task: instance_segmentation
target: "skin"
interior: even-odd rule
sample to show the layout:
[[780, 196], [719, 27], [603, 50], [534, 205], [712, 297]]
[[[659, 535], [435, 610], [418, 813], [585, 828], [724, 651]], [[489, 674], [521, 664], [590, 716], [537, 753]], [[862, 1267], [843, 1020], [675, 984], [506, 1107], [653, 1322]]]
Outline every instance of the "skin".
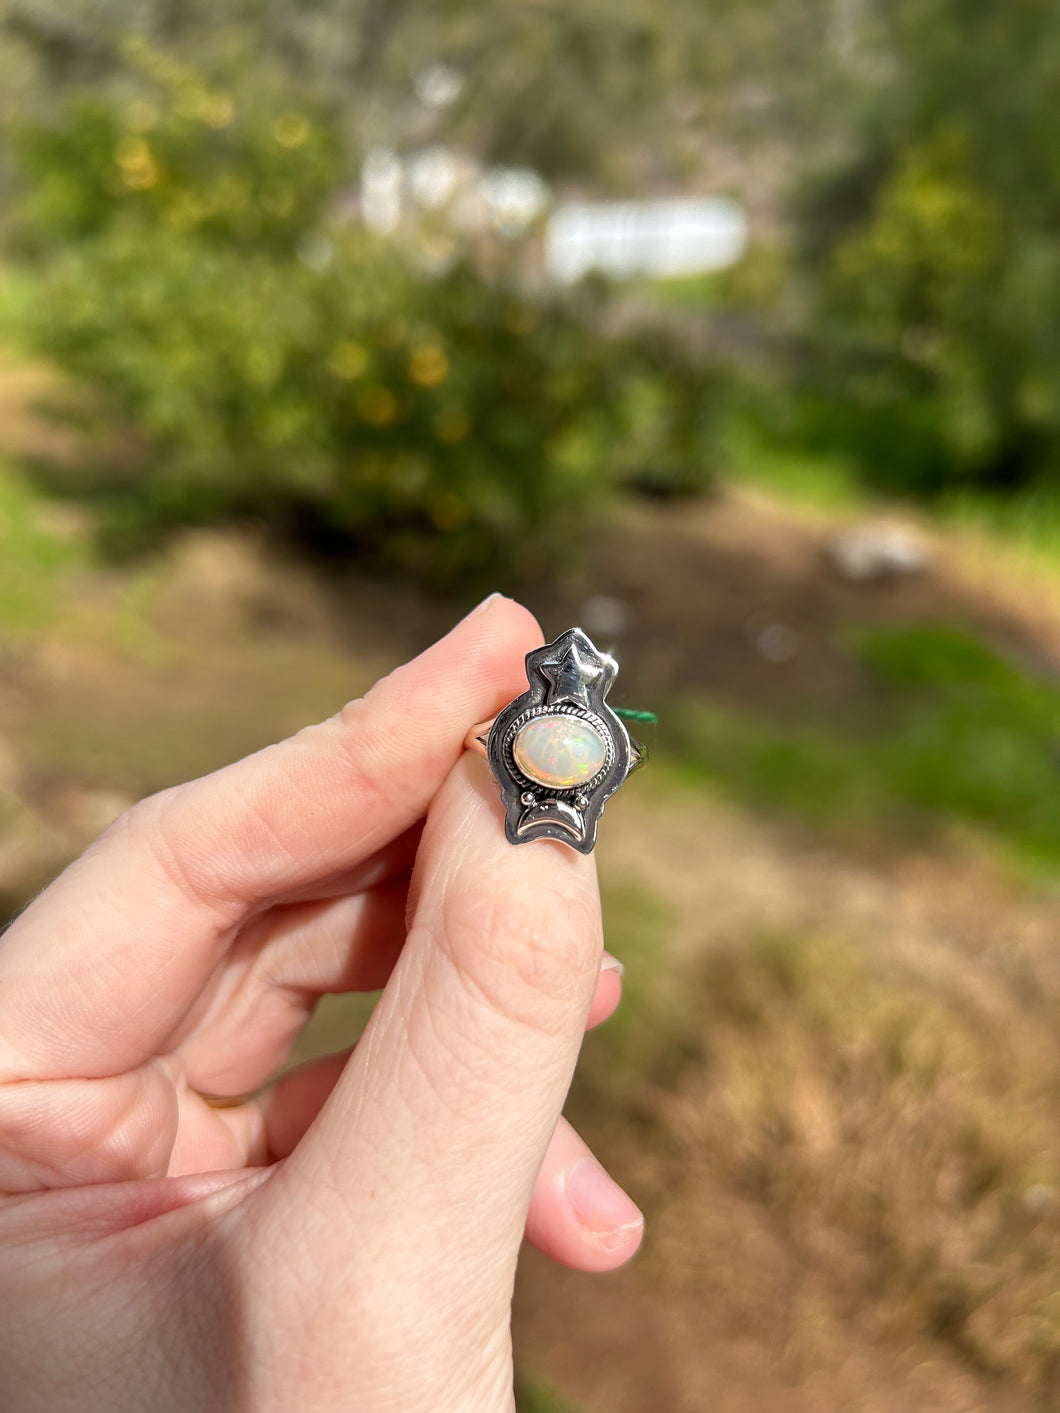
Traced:
[[[430, 649], [327, 721], [212, 775], [146, 799], [120, 818], [11, 925], [0, 943], [0, 1406], [8, 1413], [247, 1410], [257, 1413], [512, 1413], [510, 1304], [519, 1245], [524, 1235], [557, 1260], [586, 1271], [614, 1269], [636, 1251], [643, 1219], [560, 1116], [585, 1027], [613, 1011], [621, 983], [603, 951], [595, 862], [551, 841], [508, 846], [497, 790], [484, 761], [462, 749], [465, 732], [525, 689], [524, 654], [543, 640], [534, 619], [515, 603], [494, 596]], [[364, 1037], [352, 1052], [313, 1062], [274, 1081], [320, 994], [384, 987]]]

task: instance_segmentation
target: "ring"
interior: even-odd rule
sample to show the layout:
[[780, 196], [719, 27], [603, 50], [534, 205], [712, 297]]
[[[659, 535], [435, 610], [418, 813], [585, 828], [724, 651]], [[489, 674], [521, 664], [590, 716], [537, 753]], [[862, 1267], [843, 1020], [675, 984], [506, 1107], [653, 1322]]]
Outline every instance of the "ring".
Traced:
[[646, 749], [631, 737], [622, 719], [604, 702], [619, 670], [616, 660], [598, 650], [581, 628], [573, 627], [546, 646], [531, 651], [525, 659], [529, 689], [506, 706], [493, 721], [480, 723], [469, 732], [464, 745], [486, 757], [499, 784], [506, 812], [505, 831], [509, 843], [520, 844], [539, 838], [556, 839], [587, 855], [595, 845], [599, 818], [605, 804], [631, 773], [646, 762]]

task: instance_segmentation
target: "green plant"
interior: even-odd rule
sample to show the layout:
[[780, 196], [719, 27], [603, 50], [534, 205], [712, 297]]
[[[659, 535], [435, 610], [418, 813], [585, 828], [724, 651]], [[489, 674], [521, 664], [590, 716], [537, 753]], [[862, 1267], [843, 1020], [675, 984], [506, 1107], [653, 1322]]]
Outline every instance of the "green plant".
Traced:
[[25, 482], [10, 466], [0, 464], [0, 632], [8, 639], [38, 632], [61, 613], [64, 592], [69, 592], [70, 575], [83, 565], [86, 557], [80, 545], [49, 526], [47, 513]]
[[1003, 490], [1056, 477], [1060, 466], [1060, 346], [1054, 314], [1060, 294], [1060, 261], [1052, 234], [1060, 206], [1054, 90], [1060, 67], [1060, 26], [1055, 9], [1037, 0], [1017, 0], [1003, 12], [950, 0], [901, 0], [893, 5], [869, 3], [852, 16], [828, 84], [828, 130], [835, 132], [837, 111], [844, 114], [844, 138], [823, 170], [820, 149], [799, 209], [809, 288], [795, 380], [798, 431], [810, 445], [853, 450], [872, 485], [920, 493], [976, 486]]
[[294, 103], [287, 88], [226, 92], [153, 50], [134, 46], [129, 57], [138, 79], [126, 99], [77, 98], [56, 121], [22, 131], [23, 194], [16, 249], [33, 276], [34, 298], [21, 301], [17, 327], [23, 338], [97, 393], [99, 416], [130, 429], [131, 454], [93, 478], [79, 470], [74, 484], [94, 491], [113, 531], [128, 537], [154, 525], [248, 515], [312, 530], [409, 568], [447, 575], [532, 560], [547, 528], [583, 523], [622, 481], [652, 475], [672, 489], [694, 489], [710, 474], [711, 381], [673, 345], [601, 335], [593, 293], [571, 303], [530, 296], [502, 276], [487, 280], [465, 261], [432, 272], [403, 246], [372, 239], [337, 212], [349, 162], [330, 113]]
[[572, 1404], [549, 1387], [523, 1374], [517, 1377], [516, 1394], [516, 1406], [519, 1413], [575, 1413]]
[[1060, 798], [1056, 786], [1060, 686], [1018, 669], [960, 629], [931, 625], [913, 628], [861, 630], [847, 646], [865, 673], [871, 703], [838, 723], [807, 713], [801, 721], [777, 721], [763, 715], [689, 704], [675, 716], [681, 770], [761, 806], [801, 817], [822, 828], [889, 830], [906, 839], [941, 825], [956, 825], [979, 832], [1033, 867], [1051, 870], [1060, 862]]

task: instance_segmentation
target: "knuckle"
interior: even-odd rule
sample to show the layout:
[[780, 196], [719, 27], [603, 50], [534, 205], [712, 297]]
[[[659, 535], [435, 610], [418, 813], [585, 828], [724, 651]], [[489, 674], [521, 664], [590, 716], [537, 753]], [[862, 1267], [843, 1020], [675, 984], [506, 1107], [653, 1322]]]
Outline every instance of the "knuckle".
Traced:
[[345, 703], [335, 716], [341, 729], [345, 732], [357, 733], [361, 731], [370, 717], [371, 707], [367, 696], [360, 696]]
[[180, 851], [173, 846], [171, 818], [181, 787], [175, 786], [144, 798], [134, 804], [114, 821], [100, 838], [101, 843], [122, 843], [148, 855], [160, 866], [173, 884], [182, 892], [197, 892], [183, 864]]
[[210, 843], [211, 836], [204, 830], [201, 810], [194, 808], [196, 782], [167, 788], [136, 802], [120, 815], [100, 836], [94, 848], [124, 850], [158, 873], [175, 895], [197, 906], [209, 907], [212, 911], [226, 914], [240, 903], [225, 882], [216, 849]]
[[141, 799], [130, 805], [114, 818], [112, 822], [99, 834], [97, 844], [122, 842], [141, 837], [148, 829], [147, 820], [149, 816], [153, 817], [157, 809], [157, 796], [152, 795]]
[[139, 842], [154, 839], [162, 826], [162, 820], [182, 786], [173, 786], [137, 800], [116, 817], [100, 836], [100, 840], [132, 840]]
[[[109, 854], [125, 854], [150, 858], [153, 862], [165, 862], [167, 875], [172, 872], [172, 860], [163, 843], [166, 816], [169, 811], [171, 798], [180, 787], [171, 788], [145, 797], [132, 804], [113, 820], [90, 848]], [[160, 850], [166, 855], [163, 861], [157, 860]]]
[[443, 913], [442, 942], [454, 967], [491, 1008], [511, 1020], [544, 1029], [563, 1029], [573, 1011], [582, 1005], [591, 993], [602, 936], [598, 905], [583, 893], [564, 893], [523, 884], [509, 885], [448, 896]]
[[[417, 774], [421, 780], [439, 783], [451, 767], [458, 753], [448, 735], [435, 736], [430, 709], [414, 697], [409, 698], [403, 687], [408, 669], [407, 663], [382, 679], [365, 695], [347, 702], [333, 718], [338, 727], [340, 747], [345, 770], [358, 789], [369, 798], [383, 798], [389, 793], [388, 777], [394, 757], [414, 747], [417, 761]], [[431, 795], [429, 789], [420, 803], [424, 806]]]

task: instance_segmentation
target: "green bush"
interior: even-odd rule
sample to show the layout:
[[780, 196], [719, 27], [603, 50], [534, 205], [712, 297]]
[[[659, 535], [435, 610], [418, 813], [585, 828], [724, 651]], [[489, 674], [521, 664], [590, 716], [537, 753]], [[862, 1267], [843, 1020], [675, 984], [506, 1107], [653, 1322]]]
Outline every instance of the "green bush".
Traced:
[[588, 291], [568, 303], [528, 295], [508, 279], [483, 279], [466, 261], [431, 274], [404, 245], [379, 242], [335, 213], [349, 165], [329, 114], [293, 105], [282, 91], [233, 98], [152, 51], [136, 50], [139, 85], [123, 100], [79, 99], [59, 121], [21, 133], [24, 194], [17, 225], [19, 258], [32, 272], [33, 298], [22, 302], [21, 336], [97, 393], [100, 414], [128, 428], [139, 453], [130, 465], [87, 478], [114, 526], [136, 534], [150, 526], [247, 514], [325, 530], [338, 540], [428, 572], [453, 573], [527, 557], [561, 512], [584, 515], [624, 481], [694, 489], [710, 471], [711, 379], [665, 342], [603, 337], [597, 330], [600, 294]]
[[796, 427], [811, 444], [853, 449], [869, 479], [893, 489], [935, 492], [970, 487], [1004, 489], [1060, 475], [1060, 255], [1055, 236], [1060, 200], [1055, 93], [1060, 71], [1060, 12], [1040, 0], [1015, 0], [1007, 7], [965, 6], [958, 0], [902, 0], [886, 5], [872, 1], [860, 10], [822, 94], [827, 94], [831, 161], [804, 189], [799, 215], [811, 286]]
[[870, 838], [882, 830], [902, 839], [928, 837], [941, 826], [956, 826], [992, 841], [1033, 873], [1052, 876], [1060, 860], [1060, 794], [1056, 787], [1060, 687], [1002, 658], [961, 628], [928, 624], [912, 627], [860, 629], [845, 646], [864, 675], [864, 704], [837, 730], [835, 714], [806, 712], [799, 723], [717, 705], [690, 704], [671, 713], [682, 766], [694, 781], [703, 779], [759, 807], [796, 816], [846, 835], [853, 829]]
[[825, 440], [850, 434], [865, 448], [867, 465], [882, 482], [918, 491], [970, 484], [1016, 484], [1048, 466], [1060, 427], [1060, 347], [1050, 329], [1051, 310], [1060, 291], [1060, 262], [1028, 262], [1006, 228], [996, 195], [976, 179], [963, 140], [949, 132], [906, 150], [877, 192], [870, 218], [837, 241], [821, 291], [821, 329], [833, 340], [828, 365], [831, 391], [808, 398], [805, 424]]

